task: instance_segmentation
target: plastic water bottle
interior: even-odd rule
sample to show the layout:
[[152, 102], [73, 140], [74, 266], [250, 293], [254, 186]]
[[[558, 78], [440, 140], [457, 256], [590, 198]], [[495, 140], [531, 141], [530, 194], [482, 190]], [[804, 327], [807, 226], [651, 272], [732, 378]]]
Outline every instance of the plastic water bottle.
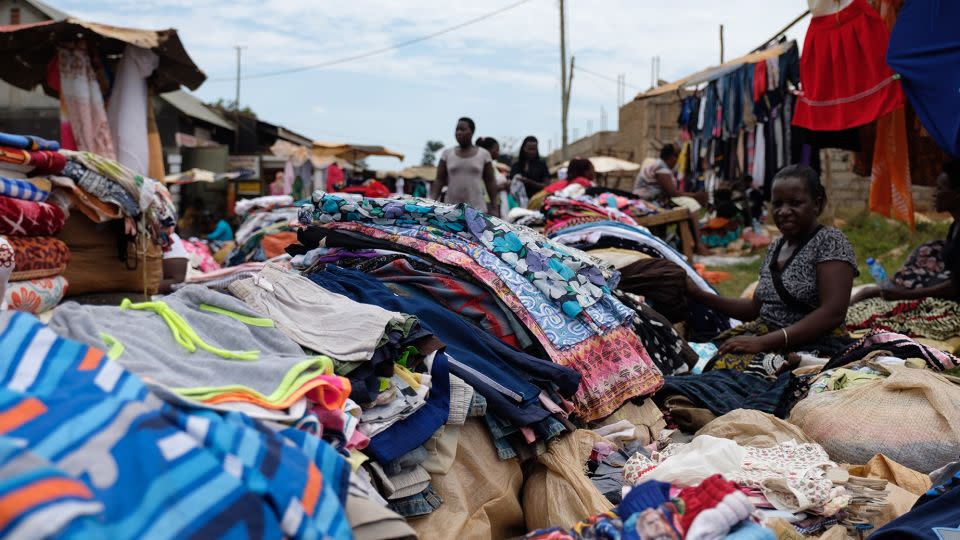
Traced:
[[877, 284], [882, 286], [888, 283], [889, 279], [883, 266], [873, 258], [868, 258], [866, 262], [869, 272]]

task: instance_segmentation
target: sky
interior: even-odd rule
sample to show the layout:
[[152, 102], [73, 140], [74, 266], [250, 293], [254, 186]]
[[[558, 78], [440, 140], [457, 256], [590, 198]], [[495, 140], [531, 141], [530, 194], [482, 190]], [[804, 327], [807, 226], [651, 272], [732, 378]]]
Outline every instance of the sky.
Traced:
[[[272, 77], [241, 79], [241, 102], [267, 121], [282, 125], [313, 139], [383, 145], [407, 155], [403, 163], [391, 158], [372, 158], [369, 165], [381, 170], [419, 164], [427, 139], [453, 145], [456, 119], [467, 115], [477, 122], [477, 136], [492, 136], [508, 147], [528, 135], [538, 136], [543, 154], [560, 146], [561, 116], [558, 0], [530, 0], [490, 18], [420, 43], [338, 65]], [[232, 100], [235, 92], [236, 46], [241, 46], [243, 77], [322, 63], [387, 47], [448, 28], [518, 2], [511, 0], [212, 0], [48, 0], [50, 4], [81, 18], [115, 25], [154, 29], [176, 28], [189, 54], [209, 78], [194, 94], [205, 101]], [[575, 56], [576, 69], [572, 85], [568, 130], [570, 141], [601, 129], [601, 114], [605, 110], [607, 130], [617, 129], [617, 75], [626, 74], [627, 100], [651, 86], [651, 57], [660, 57], [660, 79], [671, 81], [719, 62], [719, 24], [724, 24], [726, 60], [748, 53], [808, 8], [803, 0], [566, 0], [568, 56]], [[808, 18], [786, 34], [802, 43]]]

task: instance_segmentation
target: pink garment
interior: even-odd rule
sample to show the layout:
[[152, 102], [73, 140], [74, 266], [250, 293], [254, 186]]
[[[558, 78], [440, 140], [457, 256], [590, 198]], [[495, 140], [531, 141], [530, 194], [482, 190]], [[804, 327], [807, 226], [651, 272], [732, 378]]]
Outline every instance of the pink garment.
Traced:
[[296, 179], [296, 174], [293, 163], [291, 161], [287, 161], [284, 167], [283, 186], [283, 192], [279, 195], [291, 194], [293, 190], [293, 186]]
[[61, 114], [65, 114], [68, 125], [64, 128], [64, 117], [60, 118], [63, 133], [72, 132], [78, 150], [92, 152], [116, 161], [116, 155], [102, 94], [86, 50], [58, 48], [60, 82]]
[[221, 269], [220, 265], [215, 261], [207, 243], [199, 240], [181, 240], [184, 249], [193, 259], [198, 261], [198, 267], [201, 272], [211, 272]]

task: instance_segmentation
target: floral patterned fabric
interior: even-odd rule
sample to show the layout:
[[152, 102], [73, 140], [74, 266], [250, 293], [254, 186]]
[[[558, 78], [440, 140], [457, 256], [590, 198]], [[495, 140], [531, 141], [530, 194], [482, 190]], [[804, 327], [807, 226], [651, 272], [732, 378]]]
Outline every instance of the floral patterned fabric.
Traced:
[[364, 199], [358, 202], [318, 191], [313, 194], [313, 204], [301, 207], [299, 217], [302, 225], [323, 224], [337, 221], [374, 223], [382, 225], [421, 226], [438, 236], [450, 234], [474, 241], [508, 264], [518, 273], [533, 284], [569, 318], [584, 315], [584, 309], [598, 302], [615, 287], [618, 275], [613, 269], [582, 255], [572, 254], [569, 250], [528, 229], [514, 226], [494, 217], [488, 216], [465, 204], [449, 205], [423, 200], [414, 202], [384, 199]]
[[42, 202], [26, 201], [8, 197], [0, 196], [0, 234], [11, 236], [56, 236], [63, 227], [66, 219], [63, 210], [56, 206]]
[[5, 293], [4, 300], [8, 309], [39, 314], [54, 308], [62, 301], [67, 289], [67, 281], [62, 275], [51, 278], [46, 278], [10, 283]]
[[910, 289], [927, 288], [950, 280], [950, 272], [944, 261], [944, 251], [947, 243], [943, 240], [935, 240], [921, 245], [913, 252], [900, 270], [893, 276], [893, 282], [902, 287]]
[[69, 248], [61, 241], [52, 237], [9, 237], [7, 240], [14, 251], [17, 264], [9, 280], [14, 281], [20, 281], [55, 276], [64, 272], [70, 257]]

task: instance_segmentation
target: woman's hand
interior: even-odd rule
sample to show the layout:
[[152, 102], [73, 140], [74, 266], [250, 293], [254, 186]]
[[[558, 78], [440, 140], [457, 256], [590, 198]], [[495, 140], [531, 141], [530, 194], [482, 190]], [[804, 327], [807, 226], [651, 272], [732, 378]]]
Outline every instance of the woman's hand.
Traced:
[[726, 340], [718, 349], [718, 355], [733, 354], [755, 354], [771, 350], [772, 348], [764, 337], [746, 336], [739, 336]]
[[879, 296], [883, 299], [889, 301], [909, 300], [913, 298], [913, 291], [897, 285], [888, 284], [879, 288], [880, 292]]
[[869, 285], [860, 290], [851, 298], [850, 303], [852, 305], [868, 299], [880, 297], [881, 293], [881, 288], [875, 285]]

